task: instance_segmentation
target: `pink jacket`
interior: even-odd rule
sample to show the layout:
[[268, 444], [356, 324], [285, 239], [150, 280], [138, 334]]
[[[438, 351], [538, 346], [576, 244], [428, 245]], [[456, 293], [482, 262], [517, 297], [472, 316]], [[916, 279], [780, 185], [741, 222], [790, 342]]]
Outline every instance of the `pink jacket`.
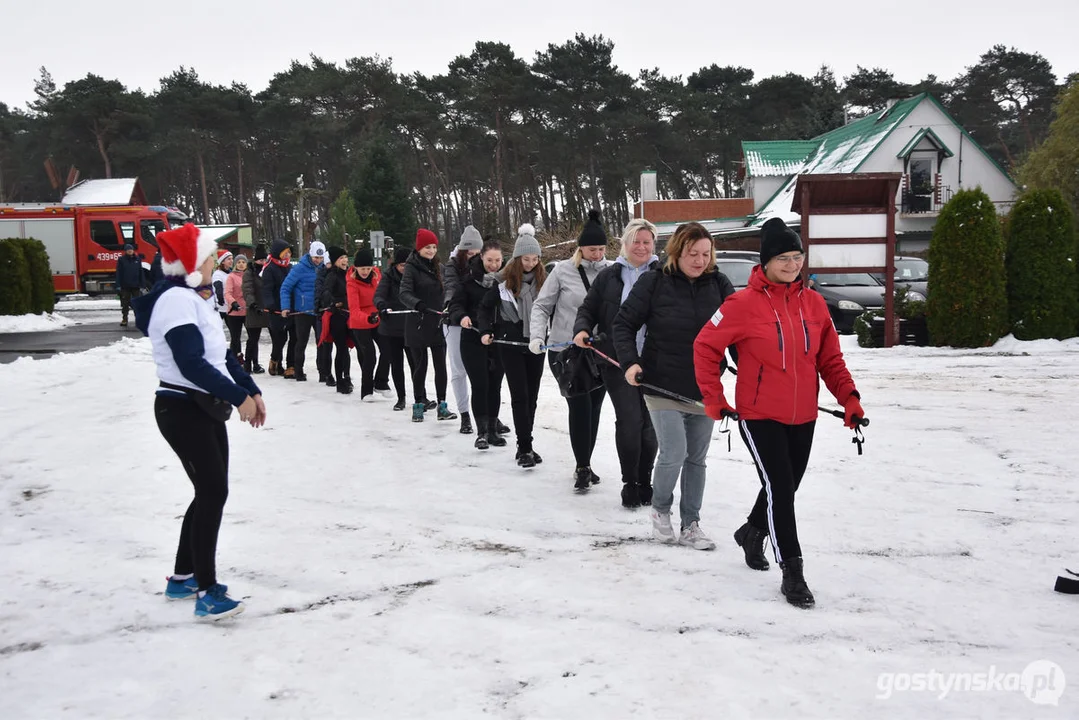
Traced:
[[233, 302], [238, 302], [241, 310], [235, 311], [230, 310], [228, 314], [234, 316], [246, 316], [246, 307], [242, 290], [242, 283], [243, 273], [239, 272], [230, 272], [226, 280], [224, 292], [225, 304], [227, 308], [231, 308]]

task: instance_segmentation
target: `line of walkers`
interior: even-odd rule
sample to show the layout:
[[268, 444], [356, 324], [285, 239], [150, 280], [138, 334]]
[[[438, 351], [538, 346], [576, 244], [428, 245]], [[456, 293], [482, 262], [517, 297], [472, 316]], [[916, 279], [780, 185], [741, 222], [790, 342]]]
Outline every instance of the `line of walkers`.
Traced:
[[[705, 551], [716, 547], [700, 526], [708, 453], [715, 422], [734, 419], [757, 468], [762, 488], [745, 524], [733, 534], [750, 568], [768, 570], [763, 540], [771, 538], [776, 561], [783, 567], [782, 593], [794, 604], [809, 606], [814, 600], [803, 578], [793, 501], [808, 463], [816, 414], [818, 376], [843, 405], [848, 428], [863, 414], [823, 298], [801, 284], [803, 253], [798, 235], [777, 220], [762, 227], [761, 260], [747, 287], [739, 293], [716, 267], [713, 238], [701, 224], [685, 223], [670, 237], [662, 263], [655, 253], [656, 227], [646, 220], [633, 220], [626, 228], [616, 260], [604, 257], [608, 241], [598, 212], [592, 211], [579, 237], [574, 255], [546, 272], [533, 226], [521, 225], [508, 262], [497, 240], [485, 240], [473, 226], [467, 227], [445, 266], [437, 261], [438, 237], [428, 229], [418, 230], [414, 250], [399, 247], [384, 275], [368, 250], [358, 251], [351, 265], [343, 250], [313, 243], [309, 254], [290, 269], [290, 251], [283, 241], [274, 242], [268, 259], [261, 250], [245, 272], [246, 258], [238, 258], [233, 273], [243, 273], [242, 283], [227, 276], [221, 306], [239, 355], [239, 316], [250, 333], [243, 368], [258, 374], [258, 331], [268, 323], [273, 343], [269, 372], [304, 381], [304, 354], [312, 327], [319, 337], [319, 378], [342, 393], [352, 393], [349, 348], [356, 347], [362, 373], [361, 398], [377, 392], [391, 396], [390, 375], [398, 398], [394, 410], [405, 410], [404, 364], [407, 359], [413, 384], [412, 421], [422, 422], [431, 409], [439, 420], [461, 419], [460, 433], [474, 434], [477, 450], [506, 446], [507, 427], [499, 420], [503, 380], [508, 388], [516, 438], [516, 464], [526, 469], [543, 462], [532, 441], [545, 355], [565, 401], [575, 491], [582, 493], [601, 481], [591, 467], [605, 398], [611, 397], [624, 507], [649, 506], [654, 537]], [[720, 377], [727, 367], [727, 350], [739, 366], [733, 407], [724, 398]], [[433, 367], [436, 400], [425, 394], [428, 364]], [[678, 532], [671, 520], [676, 485], [680, 487]], [[448, 407], [447, 391], [452, 384], [457, 414]], [[331, 344], [337, 358], [330, 371]]]

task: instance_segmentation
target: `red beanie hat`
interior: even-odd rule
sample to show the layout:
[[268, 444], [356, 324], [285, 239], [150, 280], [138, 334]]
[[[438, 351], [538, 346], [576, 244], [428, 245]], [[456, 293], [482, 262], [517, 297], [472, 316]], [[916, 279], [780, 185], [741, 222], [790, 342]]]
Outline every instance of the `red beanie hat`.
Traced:
[[417, 232], [415, 243], [415, 249], [418, 251], [429, 245], [438, 245], [438, 238], [433, 232], [425, 228], [420, 228]]

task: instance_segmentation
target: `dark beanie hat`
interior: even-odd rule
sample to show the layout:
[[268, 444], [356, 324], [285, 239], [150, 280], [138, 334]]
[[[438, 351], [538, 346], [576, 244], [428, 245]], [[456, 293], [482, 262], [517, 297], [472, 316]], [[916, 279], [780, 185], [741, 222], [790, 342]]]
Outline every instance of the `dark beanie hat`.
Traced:
[[773, 218], [764, 223], [761, 230], [760, 265], [764, 267], [773, 257], [789, 252], [802, 252], [803, 248], [799, 237], [781, 218]]
[[608, 241], [607, 236], [602, 224], [600, 214], [598, 210], [593, 209], [589, 211], [588, 219], [585, 224], [578, 240], [578, 247], [595, 246], [606, 246]]
[[357, 251], [352, 264], [356, 267], [368, 267], [374, 265], [374, 258], [373, 253], [370, 249], [362, 248]]
[[287, 241], [281, 239], [277, 239], [272, 244], [270, 253], [272, 257], [280, 260], [283, 252], [291, 249]]
[[404, 263], [407, 261], [410, 254], [412, 252], [410, 248], [401, 246], [397, 246], [394, 250], [393, 263], [395, 265]]
[[327, 252], [331, 265], [337, 261], [342, 256], [346, 255], [346, 251], [342, 248], [337, 246], [332, 246], [327, 248]]
[[266, 249], [264, 245], [259, 245], [255, 248], [253, 257], [254, 261], [258, 261], [267, 259], [267, 253]]

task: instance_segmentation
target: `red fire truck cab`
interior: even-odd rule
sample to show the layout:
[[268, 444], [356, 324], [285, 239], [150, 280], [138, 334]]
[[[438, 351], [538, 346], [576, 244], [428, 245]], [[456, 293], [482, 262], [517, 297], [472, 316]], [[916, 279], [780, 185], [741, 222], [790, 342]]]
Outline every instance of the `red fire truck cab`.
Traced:
[[133, 244], [146, 272], [157, 251], [155, 237], [158, 232], [183, 222], [185, 217], [162, 206], [76, 206], [57, 204], [0, 204], [0, 238], [20, 237], [40, 240], [47, 248], [56, 294], [83, 293], [93, 294], [114, 292], [115, 261], [124, 253], [124, 244]]

